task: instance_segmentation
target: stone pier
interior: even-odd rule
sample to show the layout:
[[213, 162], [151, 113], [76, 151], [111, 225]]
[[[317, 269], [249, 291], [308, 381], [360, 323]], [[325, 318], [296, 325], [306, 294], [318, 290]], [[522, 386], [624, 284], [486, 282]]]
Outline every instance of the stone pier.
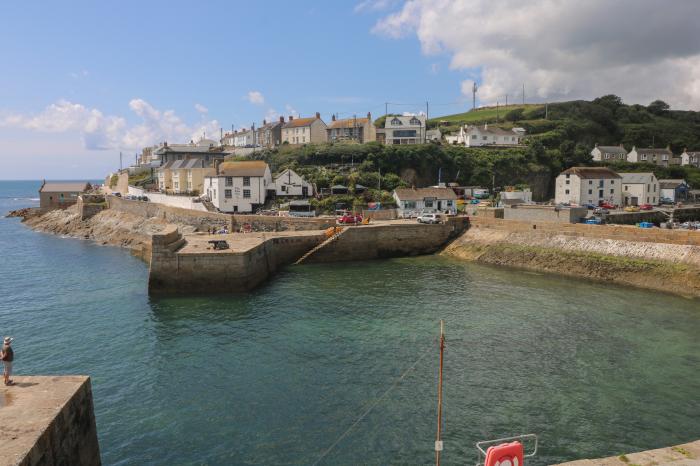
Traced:
[[690, 443], [657, 449], [619, 455], [611, 457], [595, 459], [586, 459], [563, 463], [555, 466], [663, 466], [696, 466], [700, 465], [700, 440]]
[[15, 376], [13, 386], [0, 388], [0, 466], [66, 465], [77, 466], [92, 466], [101, 464], [93, 406], [90, 378], [86, 376]]

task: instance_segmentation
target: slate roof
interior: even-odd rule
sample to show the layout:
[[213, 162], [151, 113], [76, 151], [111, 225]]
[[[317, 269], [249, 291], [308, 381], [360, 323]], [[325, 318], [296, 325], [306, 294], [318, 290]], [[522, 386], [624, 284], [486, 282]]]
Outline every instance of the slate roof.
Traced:
[[621, 173], [622, 179], [623, 184], [646, 184], [651, 183], [654, 176], [654, 174], [650, 172], [645, 173]]
[[400, 201], [410, 200], [408, 201], [417, 200], [422, 200], [426, 198], [434, 198], [442, 200], [456, 200], [458, 197], [452, 189], [448, 188], [399, 188], [394, 191], [399, 199]]
[[616, 146], [596, 146], [597, 149], [602, 153], [613, 153], [622, 154], [626, 155], [627, 153], [626, 149], [624, 147]]
[[583, 179], [619, 179], [622, 177], [612, 170], [608, 168], [602, 167], [572, 167], [560, 173], [566, 175], [566, 174], [578, 176]]
[[673, 155], [671, 150], [667, 148], [635, 148], [638, 154], [648, 154], [669, 155]]
[[90, 189], [91, 185], [87, 182], [47, 182], [40, 188], [40, 192], [84, 192]]
[[681, 179], [662, 179], [664, 180], [659, 180], [659, 183], [660, 189], [675, 189], [682, 185], [686, 184], [685, 180]]
[[231, 162], [224, 162], [219, 165], [219, 176], [233, 176], [237, 177], [246, 176], [260, 177], [264, 176], [268, 165], [263, 161], [233, 161]]

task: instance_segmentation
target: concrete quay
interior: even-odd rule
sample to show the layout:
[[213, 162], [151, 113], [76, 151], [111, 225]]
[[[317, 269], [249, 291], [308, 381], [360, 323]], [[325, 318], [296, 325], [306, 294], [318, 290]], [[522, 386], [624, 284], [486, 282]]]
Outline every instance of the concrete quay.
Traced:
[[[415, 221], [399, 220], [380, 222], [368, 225], [344, 227], [345, 231], [334, 241], [321, 245], [327, 238], [325, 230], [280, 231], [276, 232], [236, 233], [225, 235], [210, 235], [197, 233], [183, 237], [174, 225], [152, 236], [151, 254], [149, 276], [149, 292], [153, 294], [232, 292], [248, 291], [257, 287], [282, 267], [293, 264], [308, 252], [314, 252], [304, 262], [335, 262], [421, 255], [436, 252], [467, 229], [469, 221], [466, 217], [449, 218], [445, 224], [431, 225], [419, 224]], [[214, 250], [207, 241], [225, 239], [230, 249]]]
[[556, 466], [668, 466], [696, 466], [700, 465], [700, 440], [688, 443], [674, 446], [604, 458], [594, 459], [585, 459], [562, 463]]
[[88, 376], [14, 376], [14, 386], [0, 388], [0, 422], [2, 426], [2, 433], [0, 437], [0, 466], [64, 465], [81, 466], [101, 465], [94, 413], [90, 380]]

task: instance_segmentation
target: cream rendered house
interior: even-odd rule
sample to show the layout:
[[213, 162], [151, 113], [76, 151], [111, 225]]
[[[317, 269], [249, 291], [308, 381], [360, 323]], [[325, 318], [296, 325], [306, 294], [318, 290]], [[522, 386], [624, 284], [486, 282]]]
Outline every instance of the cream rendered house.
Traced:
[[281, 142], [294, 145], [314, 143], [322, 143], [327, 141], [327, 126], [320, 117], [320, 115], [317, 111], [315, 118], [299, 118], [289, 117], [289, 121], [282, 126], [281, 135]]
[[645, 204], [658, 205], [660, 200], [660, 189], [658, 180], [652, 172], [647, 173], [622, 173], [622, 186], [623, 204], [635, 206]]
[[594, 148], [591, 152], [592, 157], [594, 161], [600, 161], [619, 160], [624, 161], [627, 157], [627, 151], [621, 143], [619, 146], [599, 146], [597, 143]]

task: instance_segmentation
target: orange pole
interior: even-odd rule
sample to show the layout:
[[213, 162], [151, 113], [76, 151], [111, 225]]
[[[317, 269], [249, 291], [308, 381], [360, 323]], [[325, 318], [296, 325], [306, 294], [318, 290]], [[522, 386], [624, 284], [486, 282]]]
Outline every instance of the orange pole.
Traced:
[[444, 321], [440, 320], [440, 347], [439, 370], [438, 395], [438, 410], [437, 425], [436, 448], [436, 466], [440, 466], [440, 455], [442, 447], [441, 442], [442, 412], [442, 393], [443, 371], [443, 357], [445, 344], [444, 339]]

